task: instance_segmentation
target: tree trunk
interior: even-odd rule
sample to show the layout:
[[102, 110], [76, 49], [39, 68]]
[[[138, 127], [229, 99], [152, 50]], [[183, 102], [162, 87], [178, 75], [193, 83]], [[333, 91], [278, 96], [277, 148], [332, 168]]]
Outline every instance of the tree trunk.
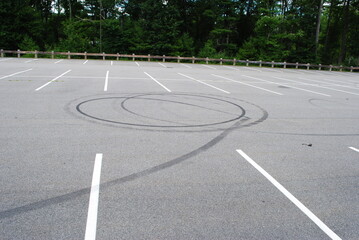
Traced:
[[324, 49], [322, 55], [322, 62], [324, 59], [324, 62], [332, 62], [332, 58], [330, 52], [329, 46], [331, 33], [331, 24], [333, 16], [334, 7], [336, 6], [335, 1], [336, 0], [331, 0], [330, 3], [329, 13], [327, 23], [325, 38]]
[[343, 16], [343, 29], [341, 37], [341, 41], [340, 52], [338, 62], [340, 65], [345, 59], [346, 55], [346, 51], [347, 35], [349, 27], [349, 12], [350, 0], [346, 0], [344, 3]]
[[321, 18], [323, 6], [323, 0], [318, 0], [320, 1], [319, 5], [319, 9], [318, 13], [317, 22], [316, 34], [315, 41], [315, 54], [317, 60], [318, 58], [318, 53], [319, 37], [320, 32]]
[[72, 7], [71, 0], [68, 0], [69, 10], [69, 18], [71, 22], [72, 19]]

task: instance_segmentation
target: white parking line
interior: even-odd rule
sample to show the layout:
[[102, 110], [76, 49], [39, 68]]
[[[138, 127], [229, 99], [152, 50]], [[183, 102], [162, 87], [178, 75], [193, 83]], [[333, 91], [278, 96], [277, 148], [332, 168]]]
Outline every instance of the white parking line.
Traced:
[[323, 83], [330, 85], [342, 87], [346, 88], [355, 89], [359, 89], [359, 88], [346, 85], [344, 85], [333, 83], [327, 82], [332, 80], [326, 79], [324, 80], [326, 81], [315, 80], [306, 78], [298, 77], [296, 78], [309, 81], [311, 81]]
[[55, 64], [59, 63], [63, 61], [63, 59], [59, 60], [53, 63]]
[[29, 71], [33, 70], [32, 69], [28, 69], [23, 71], [18, 72], [8, 75], [1, 77], [0, 78], [1, 79], [2, 79], [13, 76], [19, 74]]
[[193, 68], [191, 66], [184, 64], [181, 63], [181, 65], [182, 65], [188, 68]]
[[294, 204], [318, 226], [322, 231], [328, 235], [331, 239], [340, 240], [341, 238], [335, 233], [326, 225], [315, 215], [295, 197], [276, 180], [267, 172], [253, 160], [245, 153], [241, 150], [235, 150], [246, 160], [255, 168], [281, 192]]
[[105, 83], [104, 87], [104, 91], [107, 91], [108, 87], [108, 83], [109, 71], [107, 71], [106, 74]]
[[296, 73], [304, 75], [306, 74], [302, 72], [298, 69], [291, 69], [285, 68], [287, 69], [282, 69], [283, 74], [285, 72]]
[[340, 92], [346, 93], [359, 96], [359, 93], [355, 93], [346, 91], [333, 88], [329, 87], [321, 86], [313, 84], [300, 82], [298, 81], [286, 79], [278, 77], [272, 77], [274, 78], [282, 80], [287, 81], [298, 83], [304, 84], [305, 85], [312, 86], [320, 88], [327, 89]]
[[7, 61], [11, 59], [9, 58], [5, 59], [0, 60], [0, 62]]
[[38, 91], [48, 85], [54, 81], [55, 81], [71, 71], [72, 70], [69, 70], [65, 72], [64, 73], [48, 82], [40, 87], [34, 90], [37, 91]]
[[180, 75], [190, 79], [198, 82], [208, 86], [212, 88], [216, 89], [225, 93], [229, 94], [231, 93], [227, 91], [214, 86], [204, 82], [188, 76], [184, 74], [178, 73]]
[[140, 67], [140, 65], [136, 60], [135, 64], [139, 67]]
[[236, 70], [239, 70], [237, 68], [228, 66], [222, 66], [225, 68]]
[[284, 94], [273, 91], [263, 88], [255, 86], [250, 84], [244, 83], [240, 81], [235, 80], [221, 76], [213, 74], [210, 75], [212, 75], [216, 77], [217, 77], [228, 80], [234, 82], [249, 86], [255, 88], [263, 90], [269, 92], [279, 95], [283, 95]]
[[348, 148], [354, 151], [359, 152], [359, 149], [352, 147], [350, 147]]
[[166, 68], [167, 68], [167, 66], [161, 63], [157, 63], [160, 65]]
[[296, 69], [296, 71], [301, 72], [304, 74], [307, 74], [314, 75], [312, 74], [323, 75], [321, 76], [326, 75], [322, 73], [317, 70], [308, 70], [300, 69]]
[[325, 94], [309, 90], [301, 88], [295, 87], [293, 86], [280, 83], [273, 82], [258, 78], [244, 75], [241, 76], [245, 77], [258, 80], [274, 84], [281, 86], [285, 86], [291, 88], [304, 91], [320, 95], [330, 97], [330, 95]]
[[201, 66], [202, 66], [212, 69], [216, 70], [216, 68], [202, 64]]
[[25, 63], [29, 63], [34, 61], [38, 61], [38, 59], [32, 59], [24, 62]]
[[170, 92], [172, 91], [158, 81], [156, 79], [150, 75], [148, 73], [144, 72], [145, 74], [158, 84], [162, 87], [169, 92]]
[[257, 69], [253, 67], [243, 67], [243, 68], [254, 71], [262, 72], [262, 70]]
[[276, 72], [283, 73], [283, 71], [281, 70], [275, 70], [271, 68], [266, 67], [262, 69], [264, 70], [263, 71], [267, 70], [265, 71]]
[[89, 61], [87, 60], [83, 62], [83, 66], [84, 65]]
[[96, 240], [97, 220], [98, 209], [100, 181], [102, 162], [103, 154], [99, 152], [96, 156], [95, 160], [93, 173], [89, 203], [88, 213], [87, 220], [85, 236], [84, 240]]

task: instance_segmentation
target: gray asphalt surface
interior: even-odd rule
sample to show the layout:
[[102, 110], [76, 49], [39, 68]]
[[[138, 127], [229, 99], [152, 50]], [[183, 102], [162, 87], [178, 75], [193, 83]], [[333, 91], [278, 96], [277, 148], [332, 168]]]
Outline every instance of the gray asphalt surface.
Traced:
[[103, 153], [97, 213], [96, 239], [328, 239], [332, 238], [280, 191], [257, 169], [236, 150], [241, 150], [276, 180], [341, 239], [359, 239], [359, 151], [359, 98], [359, 73], [212, 65], [122, 61], [29, 59], [0, 58], [1, 156], [0, 161], [0, 239], [85, 239], [92, 179], [96, 154]]

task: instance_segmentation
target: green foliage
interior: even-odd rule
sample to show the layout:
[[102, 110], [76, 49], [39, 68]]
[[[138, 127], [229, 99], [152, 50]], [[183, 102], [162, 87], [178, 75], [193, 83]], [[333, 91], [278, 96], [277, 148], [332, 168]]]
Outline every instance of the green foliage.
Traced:
[[297, 0], [293, 1], [271, 0], [249, 1], [227, 0], [173, 0], [169, 1], [157, 0], [49, 0], [0, 0], [0, 48], [14, 50], [19, 49], [29, 49], [80, 52], [133, 53], [137, 54], [195, 56], [215, 58], [233, 58], [257, 60], [297, 62], [320, 62], [324, 64], [343, 63], [347, 65], [358, 65], [359, 47], [359, 0], [326, 0], [322, 11], [319, 44], [315, 43], [319, 4], [320, 0]]
[[295, 61], [300, 51], [299, 44], [302, 40], [304, 34], [301, 29], [294, 29], [292, 28], [294, 24], [291, 20], [282, 16], [265, 16], [258, 20], [255, 29], [255, 36], [251, 37], [242, 47], [239, 51], [237, 57], [241, 59], [259, 60], [268, 61]]
[[19, 49], [26, 51], [34, 51], [39, 49], [39, 47], [32, 38], [31, 38], [27, 35], [25, 35], [23, 39], [19, 45]]
[[198, 56], [202, 58], [208, 57], [210, 58], [214, 58], [216, 56], [217, 52], [213, 45], [213, 42], [210, 40], [206, 42], [203, 48], [199, 51]]
[[193, 38], [189, 36], [189, 34], [188, 33], [184, 33], [183, 35], [179, 37], [175, 46], [175, 51], [170, 53], [170, 55], [177, 56], [193, 56], [194, 54], [194, 46], [193, 48], [194, 43]]
[[80, 52], [99, 52], [99, 48], [98, 29], [99, 21], [75, 21], [77, 22], [69, 21], [65, 21], [63, 24], [64, 28], [64, 32], [65, 38], [61, 40], [59, 44], [58, 43], [58, 48], [63, 51]]

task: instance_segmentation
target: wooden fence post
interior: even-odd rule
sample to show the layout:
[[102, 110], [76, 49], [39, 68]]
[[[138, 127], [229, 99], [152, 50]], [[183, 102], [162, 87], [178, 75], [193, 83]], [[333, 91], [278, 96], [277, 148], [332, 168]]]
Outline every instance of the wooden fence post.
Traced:
[[330, 67], [329, 71], [332, 71], [333, 66], [331, 64]]
[[319, 64], [319, 70], [321, 70], [322, 66], [322, 64]]
[[283, 67], [286, 68], [286, 63], [285, 61]]
[[343, 69], [343, 65], [340, 65], [340, 71], [341, 73]]
[[165, 55], [163, 55], [163, 62], [165, 62]]
[[350, 67], [350, 72], [353, 72], [353, 66]]
[[87, 59], [87, 52], [84, 52], [84, 57], [86, 61]]
[[102, 53], [103, 57], [103, 60], [105, 60], [105, 52]]
[[20, 58], [20, 49], [18, 49], [17, 52], [17, 57]]
[[71, 59], [70, 51], [68, 51], [68, 59]]
[[206, 57], [206, 64], [208, 64], [209, 59], [210, 58]]
[[274, 61], [272, 61], [271, 67], [274, 68]]
[[5, 50], [1, 49], [1, 56], [3, 59], [4, 55], [4, 51]]
[[150, 62], [151, 61], [150, 58], [150, 54], [148, 54], [148, 61]]
[[297, 65], [300, 63], [296, 62], [296, 68], [297, 70], [299, 66]]
[[135, 56], [134, 58], [135, 54], [133, 52], [132, 57], [133, 55], [132, 60], [133, 61], [135, 61]]
[[177, 62], [180, 63], [180, 56], [177, 56]]
[[221, 58], [220, 59], [220, 65], [224, 64], [223, 63], [222, 61], [224, 60]]
[[259, 67], [262, 67], [262, 60], [259, 60]]
[[195, 62], [195, 57], [193, 55], [192, 60], [192, 64], [196, 63]]
[[54, 59], [54, 51], [51, 51], [51, 58]]
[[37, 60], [38, 56], [38, 52], [39, 51], [35, 50], [35, 57]]
[[246, 63], [247, 68], [249, 65], [249, 60], [247, 58]]
[[307, 70], [311, 69], [310, 68], [310, 63], [307, 63]]
[[233, 61], [233, 65], [236, 65], [236, 59], [234, 57]]

